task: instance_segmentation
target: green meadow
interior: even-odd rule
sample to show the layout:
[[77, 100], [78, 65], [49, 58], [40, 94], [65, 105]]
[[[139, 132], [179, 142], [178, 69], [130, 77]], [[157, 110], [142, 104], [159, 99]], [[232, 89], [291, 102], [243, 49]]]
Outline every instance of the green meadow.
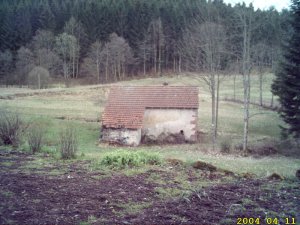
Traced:
[[[142, 145], [136, 148], [107, 145], [99, 142], [101, 118], [110, 85], [79, 86], [68, 88], [59, 88], [37, 91], [38, 90], [0, 88], [0, 109], [19, 113], [25, 122], [29, 124], [38, 122], [46, 129], [43, 151], [53, 154], [58, 159], [58, 143], [60, 131], [65, 127], [70, 126], [76, 128], [79, 149], [77, 153], [79, 159], [100, 161], [105, 153], [124, 149], [130, 151], [142, 150], [158, 152], [162, 158], [171, 158], [183, 160], [188, 163], [197, 160], [208, 162], [218, 167], [238, 173], [253, 173], [261, 177], [277, 172], [287, 177], [292, 177], [300, 164], [300, 159], [287, 157], [281, 155], [265, 156], [257, 158], [250, 156], [244, 157], [236, 150], [231, 154], [220, 154], [220, 147], [213, 151], [210, 142], [210, 136], [211, 104], [209, 90], [204, 81], [200, 78], [195, 79], [188, 75], [157, 77], [127, 81], [123, 81], [112, 85], [161, 85], [164, 81], [172, 85], [190, 85], [199, 86], [199, 105], [198, 126], [200, 131], [204, 133], [205, 137], [203, 141], [195, 144], [179, 145], [159, 145], [148, 146]], [[243, 125], [243, 104], [225, 101], [226, 98], [233, 98], [233, 76], [221, 77], [220, 95], [218, 141], [220, 145], [223, 140], [228, 141], [233, 150], [242, 143]], [[256, 105], [250, 106], [249, 146], [260, 146], [267, 142], [280, 142], [280, 131], [279, 126], [283, 123], [275, 111], [262, 108]], [[271, 102], [271, 97], [270, 87], [273, 79], [273, 74], [264, 74], [263, 79], [263, 94], [264, 102]], [[258, 75], [251, 75], [251, 102], [258, 102], [259, 96]], [[236, 76], [236, 97], [242, 101], [242, 76]], [[28, 150], [28, 145], [25, 138], [20, 148]]]

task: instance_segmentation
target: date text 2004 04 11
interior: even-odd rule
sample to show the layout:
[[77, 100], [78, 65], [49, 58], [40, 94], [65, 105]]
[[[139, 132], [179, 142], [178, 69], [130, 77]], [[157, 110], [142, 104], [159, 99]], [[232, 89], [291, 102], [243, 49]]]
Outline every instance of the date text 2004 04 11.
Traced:
[[[237, 225], [257, 225], [255, 224], [260, 225], [261, 223], [261, 218], [237, 218]], [[265, 224], [272, 225], [278, 225], [279, 223], [279, 219], [277, 218], [265, 218], [264, 220]], [[288, 225], [296, 225], [296, 219], [292, 217], [293, 218], [283, 218], [283, 224]]]

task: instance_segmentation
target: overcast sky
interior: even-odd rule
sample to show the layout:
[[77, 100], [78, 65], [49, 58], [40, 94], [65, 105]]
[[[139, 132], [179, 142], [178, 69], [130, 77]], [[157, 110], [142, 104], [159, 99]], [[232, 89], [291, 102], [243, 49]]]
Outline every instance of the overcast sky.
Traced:
[[[284, 8], [288, 8], [291, 2], [290, 0], [245, 0], [243, 1], [248, 5], [252, 2], [254, 6], [255, 9], [259, 8], [263, 10], [263, 9], [267, 9], [271, 6], [273, 6], [279, 11]], [[233, 5], [234, 5], [239, 2], [243, 2], [242, 0], [224, 0], [225, 3], [230, 3]]]

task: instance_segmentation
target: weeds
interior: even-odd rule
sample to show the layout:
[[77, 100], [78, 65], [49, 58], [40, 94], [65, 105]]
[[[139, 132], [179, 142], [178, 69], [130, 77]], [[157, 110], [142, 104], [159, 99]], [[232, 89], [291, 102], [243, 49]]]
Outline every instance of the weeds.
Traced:
[[35, 123], [29, 127], [28, 130], [27, 139], [28, 137], [28, 142], [30, 149], [32, 153], [40, 152], [40, 151], [42, 147], [43, 141], [43, 137], [45, 133], [45, 130], [43, 124], [39, 123]]
[[121, 150], [116, 152], [108, 153], [106, 154], [101, 161], [100, 164], [111, 167], [116, 168], [132, 167], [136, 167], [147, 164], [152, 165], [157, 165], [161, 164], [162, 161], [160, 155], [157, 153], [152, 153], [154, 152], [149, 153], [144, 151], [135, 151]]
[[69, 159], [76, 158], [76, 153], [78, 149], [78, 141], [76, 131], [71, 127], [67, 127], [67, 128], [63, 130], [60, 134], [60, 140], [59, 145], [60, 143], [60, 148], [61, 158], [64, 159]]
[[12, 145], [16, 147], [20, 144], [22, 129], [23, 122], [22, 121], [19, 115], [20, 114], [3, 111], [1, 112], [0, 113], [0, 136], [1, 142], [5, 145]]
[[222, 153], [230, 153], [231, 149], [231, 139], [230, 141], [229, 137], [225, 138], [223, 138], [220, 142], [220, 149]]

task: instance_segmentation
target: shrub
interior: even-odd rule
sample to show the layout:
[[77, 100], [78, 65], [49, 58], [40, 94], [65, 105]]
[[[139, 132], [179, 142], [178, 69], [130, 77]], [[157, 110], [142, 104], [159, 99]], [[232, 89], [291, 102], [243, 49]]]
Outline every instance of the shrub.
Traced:
[[234, 148], [235, 150], [242, 151], [243, 149], [243, 143], [239, 143], [235, 145]]
[[256, 144], [249, 145], [248, 149], [248, 153], [253, 154], [251, 155], [262, 156], [266, 156], [276, 154], [278, 153], [278, 144], [279, 144], [277, 140], [263, 140], [265, 141], [254, 143]]
[[218, 168], [213, 165], [205, 162], [199, 161], [197, 161], [193, 163], [192, 166], [193, 168], [203, 170], [207, 170], [212, 172], [218, 170], [216, 169]]
[[101, 164], [107, 166], [118, 168], [131, 167], [136, 167], [147, 164], [152, 165], [157, 165], [161, 164], [162, 161], [160, 155], [157, 153], [141, 151], [136, 151], [121, 150], [110, 153], [107, 153], [103, 158], [100, 163]]
[[277, 147], [279, 153], [286, 156], [299, 156], [299, 147], [300, 149], [299, 138], [298, 140], [293, 138], [290, 138], [277, 142], [276, 148]]
[[231, 140], [228, 138], [223, 138], [220, 142], [220, 151], [223, 153], [230, 153], [231, 147]]
[[0, 112], [0, 136], [1, 142], [5, 145], [9, 145], [18, 146], [20, 143], [23, 123], [18, 113], [12, 113], [7, 111], [4, 111]]
[[29, 85], [34, 86], [32, 87], [40, 89], [43, 88], [47, 88], [50, 81], [50, 77], [49, 72], [48, 70], [42, 67], [38, 66], [36, 67], [34, 67], [30, 72], [28, 76], [28, 81]]
[[28, 140], [29, 147], [32, 153], [35, 153], [40, 151], [42, 147], [43, 142], [43, 138], [45, 131], [43, 124], [39, 123], [35, 123], [29, 127], [28, 130], [27, 136]]
[[78, 143], [76, 131], [75, 129], [71, 127], [66, 127], [60, 134], [60, 148], [61, 158], [64, 159], [69, 159], [76, 158], [76, 153], [78, 149]]

